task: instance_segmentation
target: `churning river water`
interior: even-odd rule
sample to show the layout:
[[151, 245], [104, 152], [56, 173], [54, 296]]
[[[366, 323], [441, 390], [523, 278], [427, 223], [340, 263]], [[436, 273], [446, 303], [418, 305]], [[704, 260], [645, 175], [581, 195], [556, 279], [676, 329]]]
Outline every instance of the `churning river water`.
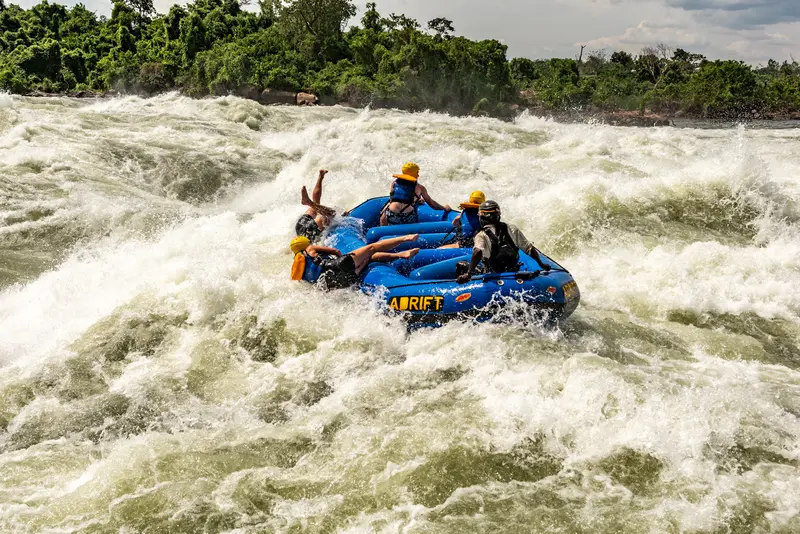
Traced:
[[[170, 533], [372, 532], [695, 533], [800, 533], [800, 129], [647, 129], [558, 124], [524, 115], [511, 124], [488, 119], [339, 108], [266, 107], [238, 98], [191, 100], [173, 94], [150, 99], [130, 97], [104, 100], [32, 99], [0, 94], [0, 530], [5, 532]], [[325, 294], [289, 281], [290, 251], [302, 183], [312, 186], [318, 168], [328, 168], [323, 201], [343, 209], [387, 192], [391, 176], [408, 159], [420, 163], [422, 180], [435, 199], [455, 205], [480, 188], [541, 248], [573, 273], [582, 291], [581, 306], [562, 327], [456, 323], [408, 334], [401, 319], [384, 315], [373, 300], [355, 291]]]

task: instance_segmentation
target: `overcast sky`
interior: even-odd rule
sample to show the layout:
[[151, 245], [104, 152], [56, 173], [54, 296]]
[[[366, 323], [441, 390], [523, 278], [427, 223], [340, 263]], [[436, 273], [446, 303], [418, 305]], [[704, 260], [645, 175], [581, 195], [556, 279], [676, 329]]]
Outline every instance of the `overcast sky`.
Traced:
[[[792, 55], [800, 61], [800, 0], [492, 0], [376, 0], [378, 11], [385, 16], [393, 12], [416, 18], [422, 24], [435, 17], [445, 17], [452, 20], [457, 34], [476, 39], [496, 38], [508, 46], [508, 56], [537, 58], [577, 56], [581, 44], [587, 45], [587, 49], [624, 50], [635, 53], [643, 47], [661, 42], [693, 52], [701, 53], [712, 59], [740, 59], [754, 64], [765, 63], [767, 59], [788, 60]], [[83, 0], [86, 7], [101, 14], [110, 14], [110, 0]], [[161, 12], [166, 12], [174, 1], [155, 0], [155, 6]], [[28, 8], [39, 0], [6, 0]], [[358, 23], [365, 1], [356, 1], [360, 11], [353, 23]], [[70, 0], [61, 0], [65, 4], [75, 4]]]

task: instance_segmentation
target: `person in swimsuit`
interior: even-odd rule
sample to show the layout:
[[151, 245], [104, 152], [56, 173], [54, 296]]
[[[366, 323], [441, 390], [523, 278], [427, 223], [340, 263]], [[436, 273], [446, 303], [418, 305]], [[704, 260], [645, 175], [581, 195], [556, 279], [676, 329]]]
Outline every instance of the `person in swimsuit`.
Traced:
[[298, 219], [295, 229], [296, 235], [306, 237], [313, 243], [318, 241], [321, 236], [324, 229], [329, 225], [331, 221], [336, 215], [336, 211], [326, 206], [321, 205], [322, 187], [323, 180], [328, 171], [324, 169], [320, 169], [316, 184], [310, 198], [304, 185], [301, 190], [301, 204], [308, 207], [306, 212]]
[[364, 246], [344, 255], [336, 248], [313, 245], [306, 236], [297, 236], [290, 244], [290, 249], [295, 256], [292, 268], [292, 279], [315, 283], [319, 282], [325, 289], [340, 289], [352, 286], [358, 282], [360, 274], [371, 261], [388, 262], [398, 259], [410, 259], [419, 252], [418, 248], [396, 253], [387, 252], [402, 243], [416, 240], [420, 237], [415, 234], [380, 241]]
[[381, 226], [400, 224], [413, 224], [418, 222], [418, 205], [425, 202], [431, 207], [438, 210], [451, 211], [451, 207], [447, 205], [442, 205], [431, 198], [426, 188], [418, 183], [419, 167], [416, 163], [408, 162], [402, 168], [402, 173], [394, 175], [395, 180], [390, 191], [390, 200], [381, 215], [380, 222]]

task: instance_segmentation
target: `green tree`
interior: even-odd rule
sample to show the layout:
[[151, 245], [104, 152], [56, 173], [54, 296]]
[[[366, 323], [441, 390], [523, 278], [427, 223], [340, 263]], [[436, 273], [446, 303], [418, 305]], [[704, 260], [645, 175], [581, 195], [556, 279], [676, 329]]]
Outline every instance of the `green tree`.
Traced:
[[624, 51], [616, 51], [611, 54], [610, 61], [612, 63], [618, 64], [624, 67], [629, 68], [633, 67], [634, 61], [632, 55]]
[[582, 64], [582, 73], [589, 75], [597, 75], [609, 61], [605, 50], [601, 49], [599, 50], [592, 50]]
[[126, 0], [126, 2], [132, 9], [138, 13], [140, 22], [146, 17], [150, 17], [155, 14], [155, 10], [153, 0]]
[[383, 27], [381, 17], [376, 8], [376, 2], [367, 2], [365, 11], [362, 17], [361, 22], [364, 29], [371, 30], [378, 32], [383, 31]]
[[181, 32], [180, 23], [187, 15], [187, 11], [182, 7], [174, 4], [170, 9], [166, 17], [166, 29], [168, 38], [174, 40], [180, 38]]
[[404, 30], [408, 31], [418, 29], [419, 25], [418, 20], [407, 17], [402, 14], [391, 13], [387, 19], [383, 19], [383, 25], [391, 31]]
[[340, 36], [345, 24], [356, 12], [355, 5], [348, 0], [294, 0], [278, 8], [278, 21], [296, 34], [308, 33], [317, 38], [323, 39]]
[[533, 81], [539, 78], [543, 69], [543, 61], [539, 61], [535, 62], [527, 58], [515, 58], [510, 61], [509, 67], [510, 69], [511, 80], [518, 89], [527, 89]]
[[689, 94], [693, 104], [702, 108], [706, 114], [716, 114], [728, 111], [744, 111], [748, 108], [754, 106], [757, 87], [756, 78], [749, 66], [741, 62], [735, 61], [715, 61], [704, 64], [692, 78], [689, 83]]
[[27, 73], [43, 79], [48, 79], [52, 81], [58, 81], [61, 68], [61, 48], [58, 42], [50, 38], [46, 38], [28, 47], [23, 47], [12, 52], [12, 61], [20, 67]]
[[206, 40], [205, 29], [203, 21], [197, 13], [191, 13], [180, 21], [180, 33], [181, 39], [184, 45], [184, 56], [187, 61], [191, 61], [201, 51], [205, 49]]
[[449, 39], [455, 31], [452, 25], [452, 21], [448, 19], [444, 18], [434, 18], [427, 23], [427, 27], [435, 33], [439, 38]]

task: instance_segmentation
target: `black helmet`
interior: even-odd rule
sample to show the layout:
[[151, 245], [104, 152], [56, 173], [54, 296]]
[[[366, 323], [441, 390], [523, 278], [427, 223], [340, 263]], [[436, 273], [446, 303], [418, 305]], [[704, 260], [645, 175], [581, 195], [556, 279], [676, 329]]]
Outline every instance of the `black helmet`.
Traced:
[[298, 221], [295, 228], [296, 234], [299, 236], [305, 236], [313, 243], [318, 240], [322, 233], [314, 219], [310, 216], [303, 216]]
[[495, 201], [487, 200], [480, 205], [479, 211], [479, 215], [481, 226], [496, 224], [500, 222], [501, 212], [499, 205]]
[[500, 207], [497, 202], [491, 200], [487, 200], [481, 204], [479, 208], [480, 211], [485, 211], [490, 212], [495, 211], [500, 212]]

